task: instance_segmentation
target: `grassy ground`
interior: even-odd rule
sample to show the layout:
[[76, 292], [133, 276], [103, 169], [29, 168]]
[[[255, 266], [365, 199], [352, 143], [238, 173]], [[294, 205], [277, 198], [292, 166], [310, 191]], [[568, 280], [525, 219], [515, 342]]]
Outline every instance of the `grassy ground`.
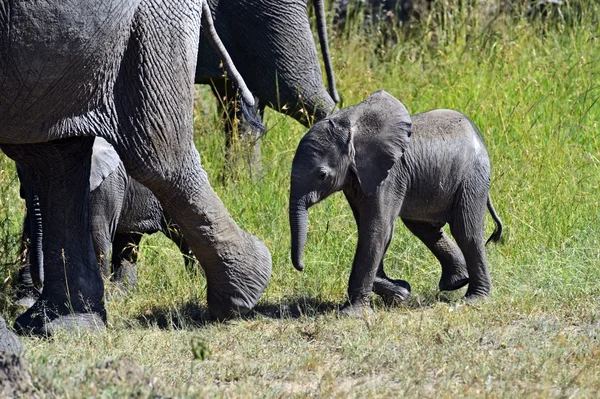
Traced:
[[[23, 338], [38, 394], [74, 397], [168, 396], [287, 397], [396, 397], [403, 394], [414, 397], [593, 397], [600, 391], [600, 222], [600, 7], [594, 6], [579, 19], [572, 15], [566, 23], [542, 24], [502, 17], [491, 20], [468, 10], [443, 20], [444, 29], [435, 26], [441, 21], [431, 18], [422, 28], [423, 33], [384, 50], [376, 44], [377, 35], [334, 39], [332, 48], [339, 87], [345, 105], [355, 104], [377, 89], [384, 89], [402, 100], [412, 114], [435, 108], [453, 108], [468, 114], [483, 132], [492, 162], [492, 197], [506, 228], [505, 245], [490, 245], [487, 252], [494, 285], [491, 300], [472, 307], [459, 300], [464, 292], [441, 294], [436, 289], [441, 270], [432, 254], [399, 223], [385, 260], [390, 276], [408, 280], [413, 288], [412, 297], [405, 305], [388, 310], [375, 298], [376, 315], [366, 320], [338, 319], [334, 306], [344, 301], [357, 231], [349, 208], [339, 193], [311, 209], [305, 273], [296, 273], [289, 260], [289, 229], [287, 219], [289, 172], [294, 150], [306, 128], [274, 112], [267, 113], [268, 132], [263, 142], [263, 178], [254, 182], [242, 171], [223, 184], [216, 180], [223, 165], [223, 140], [213, 101], [205, 90], [199, 92], [196, 129], [199, 150], [214, 187], [238, 223], [264, 240], [273, 255], [273, 277], [253, 317], [222, 324], [208, 322], [205, 310], [206, 285], [201, 275], [188, 275], [176, 247], [162, 236], [149, 237], [142, 243], [138, 291], [108, 302], [109, 324], [105, 332], [93, 334], [59, 334], [49, 339]], [[22, 209], [12, 165], [5, 157], [0, 158], [0, 274], [4, 295], [10, 295], [10, 270], [14, 270], [18, 255], [18, 234]], [[114, 359], [133, 359], [144, 369], [140, 372], [108, 371], [103, 364]], [[18, 312], [4, 297], [1, 310], [12, 321]], [[488, 218], [488, 234], [494, 226]]]

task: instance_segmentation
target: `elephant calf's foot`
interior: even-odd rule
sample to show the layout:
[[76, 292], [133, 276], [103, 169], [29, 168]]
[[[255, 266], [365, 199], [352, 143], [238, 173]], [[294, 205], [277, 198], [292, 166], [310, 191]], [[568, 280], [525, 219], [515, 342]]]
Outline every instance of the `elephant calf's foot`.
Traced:
[[229, 249], [224, 251], [219, 264], [213, 264], [210, 268], [202, 262], [207, 279], [208, 290], [207, 295], [208, 309], [212, 317], [218, 320], [225, 320], [245, 314], [254, 307], [269, 282], [272, 266], [271, 255], [265, 244], [252, 234], [240, 230], [240, 239], [230, 243]]
[[442, 276], [439, 283], [439, 287], [440, 291], [451, 291], [459, 289], [463, 287], [469, 283], [469, 279], [468, 274], [464, 273], [455, 273], [451, 275], [442, 272]]
[[380, 277], [376, 277], [373, 286], [373, 292], [381, 297], [384, 301], [386, 305], [390, 306], [395, 305], [408, 299], [411, 288], [409, 283], [403, 280], [394, 280]]
[[369, 317], [375, 313], [371, 307], [368, 299], [356, 300], [358, 301], [346, 302], [339, 310], [339, 315], [342, 316], [356, 318], [360, 318]]
[[100, 330], [105, 328], [106, 318], [106, 314], [103, 305], [100, 310], [85, 312], [79, 312], [70, 310], [67, 306], [57, 306], [49, 305], [45, 300], [39, 300], [36, 304], [29, 309], [23, 314], [16, 319], [14, 328], [20, 335], [42, 335], [49, 336], [60, 330], [73, 331], [79, 331]]

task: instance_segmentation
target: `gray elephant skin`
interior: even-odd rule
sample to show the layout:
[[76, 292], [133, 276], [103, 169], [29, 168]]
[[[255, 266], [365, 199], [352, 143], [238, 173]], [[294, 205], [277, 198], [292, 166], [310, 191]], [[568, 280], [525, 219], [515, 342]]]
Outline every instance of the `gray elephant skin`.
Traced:
[[[402, 103], [384, 91], [378, 91], [359, 104], [342, 110], [319, 122], [301, 139], [292, 164], [289, 214], [292, 241], [291, 258], [296, 269], [303, 270], [302, 256], [307, 234], [308, 208], [335, 192], [342, 190], [352, 209], [358, 228], [358, 242], [349, 281], [348, 302], [341, 310], [346, 313], [359, 314], [368, 309], [369, 297], [372, 291], [391, 302], [407, 299], [411, 287], [405, 281], [388, 279], [383, 269], [383, 258], [392, 237], [396, 220], [399, 216], [404, 223], [433, 253], [441, 263], [442, 274], [439, 286], [441, 290], [455, 290], [468, 284], [466, 296], [470, 300], [489, 295], [491, 285], [486, 258], [484, 239], [484, 219], [487, 206], [498, 227], [490, 239], [497, 241], [501, 238], [502, 224], [493, 207], [489, 196], [490, 180], [490, 162], [482, 137], [472, 122], [460, 112], [441, 109], [415, 115], [411, 118]], [[442, 228], [448, 222], [455, 242], [448, 237]]]
[[148, 0], [110, 0], [72, 1], [46, 0], [0, 2], [0, 148], [30, 173], [38, 192], [43, 221], [44, 286], [39, 301], [16, 320], [17, 331], [47, 334], [58, 328], [94, 328], [104, 325], [106, 318], [102, 281], [93, 246], [90, 229], [90, 190], [89, 179], [94, 136], [104, 137], [116, 149], [129, 175], [151, 190], [182, 231], [206, 272], [208, 309], [215, 318], [226, 318], [246, 312], [255, 305], [270, 279], [271, 259], [269, 251], [259, 239], [238, 227], [210, 185], [193, 142], [192, 116], [194, 91], [193, 83], [201, 24], [211, 15], [202, 11], [202, 1], [172, 0], [159, 3]]
[[[143, 235], [161, 232], [176, 244], [182, 253], [186, 267], [192, 271], [194, 264], [194, 257], [179, 228], [163, 210], [161, 204], [151, 191], [128, 175], [123, 164], [112, 146], [102, 138], [96, 137], [93, 148], [90, 175], [90, 206], [92, 239], [97, 260], [104, 278], [110, 278], [123, 290], [134, 287], [137, 282], [136, 264], [139, 244]], [[42, 248], [43, 226], [38, 197], [33, 186], [33, 182], [24, 169], [17, 165], [17, 169], [21, 187], [21, 196], [25, 199], [27, 204], [22, 237], [23, 249], [23, 265], [19, 272], [17, 296], [19, 302], [29, 307], [38, 297], [43, 284], [43, 255]], [[112, 257], [108, 258], [112, 249]]]
[[7, 326], [4, 319], [0, 313], [0, 352], [6, 352], [18, 355], [22, 352], [22, 345], [15, 333], [10, 330]]
[[[329, 53], [323, 0], [313, 0], [318, 31], [329, 87], [329, 93], [323, 84], [321, 69], [308, 17], [306, 0], [208, 0], [213, 15], [216, 29], [233, 61], [239, 70], [250, 90], [258, 99], [258, 104], [261, 114], [266, 106], [293, 117], [306, 126], [329, 115], [339, 100]], [[227, 149], [231, 144], [233, 128], [232, 124], [236, 117], [233, 91], [229, 81], [224, 79], [224, 72], [219, 58], [205, 38], [201, 36], [195, 79], [196, 84], [210, 84], [219, 103], [223, 105]]]

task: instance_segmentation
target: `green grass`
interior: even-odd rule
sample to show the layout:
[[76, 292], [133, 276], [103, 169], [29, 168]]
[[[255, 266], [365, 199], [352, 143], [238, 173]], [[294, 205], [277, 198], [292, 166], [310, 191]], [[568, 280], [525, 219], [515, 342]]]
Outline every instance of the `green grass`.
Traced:
[[[462, 292], [441, 295], [436, 289], [441, 271], [432, 254], [399, 222], [385, 260], [390, 276], [409, 280], [414, 291], [407, 304], [388, 310], [375, 298], [376, 315], [366, 320], [339, 319], [333, 307], [343, 302], [357, 237], [353, 217], [341, 193], [311, 208], [304, 274], [296, 272], [289, 260], [289, 232], [287, 212], [290, 167], [296, 145], [306, 129], [292, 119], [267, 111], [268, 132], [263, 140], [263, 177], [253, 182], [242, 169], [223, 185], [217, 178], [224, 164], [224, 139], [214, 103], [207, 89], [198, 90], [196, 137], [204, 165], [219, 195], [239, 225], [263, 239], [273, 254], [273, 275], [254, 318], [221, 324], [207, 322], [204, 278], [187, 274], [177, 248], [159, 234], [145, 239], [141, 248], [138, 291], [108, 302], [109, 325], [105, 332], [93, 334], [59, 334], [49, 339], [23, 338], [36, 390], [49, 396], [96, 397], [148, 396], [156, 392], [166, 396], [289, 397], [399, 397], [594, 397], [600, 389], [600, 305], [600, 32], [597, 3], [583, 14], [564, 23], [559, 19], [544, 24], [506, 15], [493, 19], [467, 7], [445, 21], [443, 31], [432, 17], [411, 37], [383, 50], [377, 47], [377, 33], [332, 39], [332, 49], [339, 90], [346, 106], [359, 102], [375, 90], [384, 89], [400, 99], [413, 114], [435, 108], [455, 108], [470, 116], [484, 135], [493, 166], [491, 196], [506, 227], [506, 243], [487, 247], [493, 288], [491, 300], [472, 307], [461, 302]], [[0, 282], [4, 287], [1, 309], [11, 322], [18, 312], [9, 302], [11, 275], [18, 261], [18, 238], [22, 206], [11, 162], [3, 156], [0, 160]], [[100, 366], [111, 359], [132, 358], [144, 368], [144, 376], [124, 380], [110, 377]], [[209, 354], [204, 360], [194, 360], [194, 348]], [[494, 228], [490, 217], [486, 233]]]

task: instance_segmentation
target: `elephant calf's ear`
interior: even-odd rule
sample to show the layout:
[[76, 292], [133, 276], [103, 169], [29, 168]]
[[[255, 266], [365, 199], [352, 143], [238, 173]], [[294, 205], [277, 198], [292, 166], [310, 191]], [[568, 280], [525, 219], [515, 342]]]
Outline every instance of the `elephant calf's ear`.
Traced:
[[412, 123], [408, 112], [402, 103], [384, 91], [378, 91], [356, 106], [347, 109], [350, 113], [349, 118], [352, 123], [352, 131], [351, 138], [355, 153], [354, 160], [356, 172], [361, 188], [366, 195], [371, 195], [387, 177], [395, 162], [400, 159], [408, 147], [411, 133]]
[[90, 192], [95, 189], [110, 175], [121, 165], [121, 161], [116, 151], [111, 144], [101, 137], [95, 137], [91, 162], [90, 181]]

